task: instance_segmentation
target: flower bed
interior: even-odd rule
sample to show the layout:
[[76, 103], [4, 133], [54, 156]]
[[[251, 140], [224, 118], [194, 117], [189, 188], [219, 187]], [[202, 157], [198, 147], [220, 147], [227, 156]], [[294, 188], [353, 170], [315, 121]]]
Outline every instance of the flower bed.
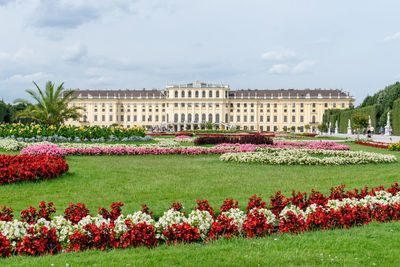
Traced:
[[206, 242], [222, 238], [263, 237], [278, 233], [283, 234], [287, 233], [300, 234], [308, 230], [326, 230], [338, 228], [348, 228], [367, 224], [373, 221], [386, 222], [400, 219], [400, 188], [397, 182], [386, 190], [381, 186], [370, 190], [366, 187], [360, 190], [345, 191], [344, 185], [331, 189], [331, 194], [325, 195], [312, 189], [310, 194], [293, 191], [291, 197], [286, 197], [279, 191], [270, 198], [270, 205], [255, 195], [250, 198], [245, 212], [239, 209], [237, 201], [226, 198], [217, 215], [206, 200], [197, 200], [198, 206], [187, 215], [181, 203], [174, 203], [160, 218], [154, 218], [146, 205], [142, 205], [142, 210], [125, 216], [122, 212], [123, 203], [119, 202], [112, 203], [109, 210], [105, 208], [98, 208], [99, 214], [92, 216], [83, 203], [71, 203], [62, 216], [52, 216], [57, 211], [52, 203], [41, 202], [38, 211], [34, 206], [22, 211], [20, 220], [14, 219], [13, 210], [4, 206], [0, 212], [0, 256], [7, 257], [13, 255], [43, 255], [64, 252], [98, 249], [137, 247], [142, 246], [151, 248], [163, 243], [168, 244]]
[[[72, 140], [78, 139], [83, 141], [100, 140], [104, 141], [110, 139], [115, 139], [120, 140], [134, 136], [145, 136], [145, 131], [142, 127], [138, 128], [139, 127], [126, 128], [118, 126], [119, 127], [109, 127], [103, 128], [99, 126], [86, 126], [80, 127], [74, 126], [34, 124], [35, 123], [28, 124], [15, 123], [11, 124], [0, 124], [0, 137], [6, 137], [23, 138], [25, 139], [20, 141], [25, 141], [28, 139], [35, 139], [40, 136], [41, 137], [61, 138], [60, 141], [66, 141], [65, 138]], [[39, 140], [43, 142], [47, 140]]]
[[205, 145], [214, 144], [229, 143], [250, 144], [268, 144], [272, 145], [273, 141], [269, 138], [261, 135], [246, 135], [244, 136], [237, 137], [225, 136], [208, 136], [200, 137], [196, 138], [195, 143], [195, 145]]
[[57, 177], [68, 170], [69, 166], [64, 159], [58, 156], [44, 155], [35, 156], [25, 155], [0, 155], [0, 184], [6, 184], [23, 181], [29, 181], [42, 180], [49, 179]]
[[389, 145], [388, 150], [395, 151], [400, 151], [400, 143], [396, 143]]
[[374, 147], [388, 149], [390, 145], [390, 144], [382, 142], [370, 141], [355, 141], [355, 143], [361, 145]]
[[357, 164], [380, 163], [388, 163], [397, 162], [397, 158], [393, 155], [382, 154], [362, 151], [347, 151], [311, 149], [290, 149], [268, 148], [257, 148], [255, 152], [226, 153], [220, 156], [220, 161], [231, 161], [241, 163], [260, 163], [274, 165], [344, 165]]
[[[313, 142], [286, 142], [288, 141], [280, 142], [275, 142], [271, 145], [258, 145], [254, 147], [260, 147], [282, 148], [310, 149], [314, 149], [335, 150], [350, 150], [350, 147], [346, 145], [337, 144], [337, 143], [329, 141]], [[224, 143], [216, 145], [216, 147], [237, 147], [242, 146], [238, 143], [233, 144], [231, 143]]]

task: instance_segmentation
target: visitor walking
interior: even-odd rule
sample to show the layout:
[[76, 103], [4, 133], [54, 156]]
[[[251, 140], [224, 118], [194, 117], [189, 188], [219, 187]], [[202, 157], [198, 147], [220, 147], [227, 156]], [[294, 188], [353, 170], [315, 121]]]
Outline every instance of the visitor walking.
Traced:
[[382, 136], [384, 132], [384, 129], [381, 125], [380, 130], [380, 135]]

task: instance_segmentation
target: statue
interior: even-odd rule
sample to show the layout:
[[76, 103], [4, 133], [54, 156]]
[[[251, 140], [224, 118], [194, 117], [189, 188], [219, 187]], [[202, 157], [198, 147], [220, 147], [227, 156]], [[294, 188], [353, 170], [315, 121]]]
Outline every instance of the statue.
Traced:
[[335, 134], [338, 134], [339, 133], [338, 122], [336, 119], [335, 126]]
[[368, 118], [369, 116], [368, 124], [369, 122], [369, 127], [371, 127], [371, 118], [369, 114]]
[[351, 126], [351, 122], [349, 118], [348, 121], [347, 134], [350, 135], [352, 134]]
[[387, 136], [391, 135], [391, 131], [392, 131], [390, 123], [390, 114], [388, 111], [387, 116], [387, 123], [385, 127], [385, 134], [383, 134]]

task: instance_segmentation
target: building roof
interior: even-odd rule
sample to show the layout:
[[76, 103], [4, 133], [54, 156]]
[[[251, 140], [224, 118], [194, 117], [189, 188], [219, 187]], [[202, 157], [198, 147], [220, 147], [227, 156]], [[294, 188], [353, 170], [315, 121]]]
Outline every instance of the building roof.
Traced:
[[77, 96], [79, 98], [85, 98], [114, 99], [112, 98], [119, 99], [126, 99], [147, 98], [165, 98], [165, 91], [157, 90], [156, 89], [150, 90], [119, 90], [79, 90], [79, 89], [74, 92], [73, 96]]

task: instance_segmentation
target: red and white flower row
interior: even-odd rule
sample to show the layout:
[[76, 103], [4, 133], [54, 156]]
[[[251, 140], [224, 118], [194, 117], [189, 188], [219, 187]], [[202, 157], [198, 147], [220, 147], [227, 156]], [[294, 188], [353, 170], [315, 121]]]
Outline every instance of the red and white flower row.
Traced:
[[128, 215], [121, 214], [123, 203], [113, 203], [110, 210], [100, 207], [98, 215], [92, 216], [84, 204], [71, 204], [64, 212], [64, 216], [51, 216], [57, 211], [52, 203], [41, 202], [38, 210], [32, 206], [22, 211], [20, 220], [13, 219], [12, 209], [3, 206], [0, 215], [0, 255], [4, 257], [14, 255], [41, 255], [72, 251], [80, 251], [94, 249], [121, 248], [143, 246], [151, 248], [161, 243], [171, 244], [180, 243], [205, 242], [222, 238], [245, 237], [249, 238], [266, 236], [278, 233], [301, 233], [307, 230], [322, 230], [360, 226], [373, 221], [385, 222], [400, 219], [400, 188], [397, 182], [386, 190], [382, 186], [370, 190], [366, 187], [360, 190], [345, 191], [344, 186], [332, 188], [330, 195], [325, 196], [320, 192], [313, 190], [309, 194], [293, 191], [291, 196], [286, 198], [280, 191], [270, 198], [270, 207], [259, 197], [255, 195], [249, 199], [246, 211], [239, 209], [238, 202], [227, 198], [221, 206], [218, 217], [206, 200], [197, 200], [198, 207], [187, 215], [182, 205], [175, 202], [160, 218], [154, 218], [146, 205], [142, 205], [142, 210]]

